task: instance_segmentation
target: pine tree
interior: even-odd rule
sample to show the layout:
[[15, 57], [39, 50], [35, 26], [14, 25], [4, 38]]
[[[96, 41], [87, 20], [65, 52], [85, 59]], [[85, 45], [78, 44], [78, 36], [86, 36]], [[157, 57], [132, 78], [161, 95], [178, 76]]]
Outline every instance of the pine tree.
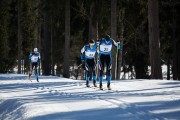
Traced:
[[9, 71], [8, 58], [10, 56], [8, 56], [10, 48], [9, 47], [9, 33], [8, 35], [9, 31], [8, 27], [9, 23], [9, 1], [3, 0], [1, 0], [0, 5], [0, 22], [1, 20], [0, 25], [0, 72], [5, 72]]
[[70, 0], [66, 0], [65, 11], [65, 44], [64, 53], [64, 57], [63, 72], [63, 77], [68, 78], [69, 78], [69, 62], [70, 58], [69, 60], [70, 45]]
[[160, 58], [160, 49], [159, 32], [159, 19], [158, 4], [158, 0], [148, 0], [148, 12], [149, 28], [149, 42], [150, 56], [151, 72], [151, 79], [162, 79], [161, 61]]
[[[111, 38], [113, 38], [116, 42], [117, 36], [117, 16], [116, 18], [117, 14], [116, 16], [117, 11], [116, 13], [117, 9], [116, 11], [117, 5], [117, 0], [111, 0]], [[116, 79], [118, 77], [116, 76], [117, 74], [116, 75], [117, 71], [116, 61], [117, 63], [116, 58], [116, 48], [113, 47], [112, 50], [112, 79]]]

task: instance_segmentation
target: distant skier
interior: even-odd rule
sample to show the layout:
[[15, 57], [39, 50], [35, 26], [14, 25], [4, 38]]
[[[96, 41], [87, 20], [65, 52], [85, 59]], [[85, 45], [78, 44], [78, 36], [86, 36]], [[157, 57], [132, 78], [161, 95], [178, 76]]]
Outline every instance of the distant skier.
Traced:
[[107, 87], [110, 91], [111, 89], [110, 84], [111, 80], [111, 76], [112, 60], [111, 52], [112, 50], [112, 45], [114, 45], [120, 49], [120, 42], [115, 42], [112, 38], [111, 39], [109, 35], [107, 35], [99, 41], [99, 45], [98, 58], [98, 62], [100, 73], [99, 78], [99, 82], [100, 86], [99, 86], [101, 90], [103, 90], [102, 86], [103, 74], [104, 68], [106, 65], [106, 73]]
[[[85, 69], [87, 74], [86, 75], [86, 86], [89, 87], [90, 87], [89, 84], [90, 75], [94, 74], [93, 75], [93, 84], [96, 88], [96, 77], [95, 70], [96, 64], [95, 59], [95, 55], [97, 51], [97, 44], [93, 41], [95, 40], [91, 40], [90, 39], [89, 44], [85, 45], [81, 50], [80, 56], [82, 61], [83, 61], [85, 65]], [[84, 58], [83, 56], [84, 53]]]
[[34, 48], [34, 51], [30, 53], [29, 58], [30, 64], [30, 68], [29, 79], [31, 77], [33, 69], [35, 69], [35, 73], [37, 81], [38, 82], [39, 82], [38, 77], [38, 73], [37, 69], [39, 64], [40, 64], [40, 60], [41, 56], [40, 58], [40, 53], [39, 53], [37, 48]]

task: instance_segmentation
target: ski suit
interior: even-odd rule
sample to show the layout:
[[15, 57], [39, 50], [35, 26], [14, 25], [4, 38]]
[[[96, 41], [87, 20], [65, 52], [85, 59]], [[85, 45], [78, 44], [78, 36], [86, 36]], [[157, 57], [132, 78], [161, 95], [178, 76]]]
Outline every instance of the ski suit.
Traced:
[[98, 58], [99, 69], [100, 71], [99, 80], [100, 86], [102, 86], [103, 74], [103, 72], [106, 65], [106, 76], [107, 84], [111, 85], [110, 84], [111, 79], [111, 75], [110, 71], [111, 73], [112, 63], [112, 57], [111, 55], [112, 45], [114, 45], [120, 49], [120, 43], [115, 42], [111, 37], [108, 43], [107, 41], [106, 43], [105, 38], [102, 38], [100, 41], [99, 45]]
[[30, 70], [30, 74], [32, 74], [32, 70], [34, 69], [35, 66], [35, 74], [37, 74], [37, 69], [38, 65], [40, 62], [40, 53], [38, 52], [32, 52], [31, 54], [30, 52], [29, 59], [29, 60], [31, 64]]
[[[96, 67], [95, 56], [97, 49], [97, 45], [96, 42], [92, 48], [90, 48], [90, 45], [86, 45], [81, 49], [81, 53], [80, 54], [81, 60], [85, 60], [84, 61], [86, 73], [87, 73], [86, 76], [86, 85], [90, 84], [89, 83], [89, 79], [91, 74], [93, 74], [93, 82], [95, 85], [96, 79], [95, 69]], [[83, 58], [83, 53], [84, 55], [84, 59]]]

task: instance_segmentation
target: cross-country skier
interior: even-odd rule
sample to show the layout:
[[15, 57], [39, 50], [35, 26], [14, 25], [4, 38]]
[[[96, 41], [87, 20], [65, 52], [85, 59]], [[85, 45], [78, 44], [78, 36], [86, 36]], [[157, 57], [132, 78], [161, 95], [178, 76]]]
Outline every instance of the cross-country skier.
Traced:
[[[93, 84], [96, 88], [96, 77], [95, 70], [96, 64], [95, 59], [95, 55], [97, 51], [97, 44], [93, 41], [95, 40], [91, 40], [90, 39], [89, 44], [85, 45], [81, 50], [80, 56], [82, 61], [83, 61], [85, 65], [85, 69], [87, 74], [86, 75], [86, 86], [89, 87], [90, 87], [89, 84], [90, 75], [94, 74], [93, 75]], [[84, 58], [83, 56], [84, 53]]]
[[110, 71], [111, 73], [112, 63], [112, 58], [111, 53], [112, 49], [112, 45], [114, 45], [120, 49], [120, 42], [115, 42], [112, 38], [111, 39], [109, 35], [107, 35], [98, 42], [100, 42], [99, 45], [98, 58], [98, 62], [100, 73], [99, 78], [100, 90], [103, 90], [102, 85], [103, 76], [103, 72], [106, 65], [106, 73], [107, 87], [110, 91], [111, 90], [110, 85], [111, 79], [111, 75]]
[[38, 77], [38, 73], [37, 68], [40, 63], [40, 53], [39, 53], [37, 48], [34, 48], [34, 51], [30, 53], [29, 58], [30, 64], [31, 64], [30, 68], [29, 79], [31, 77], [33, 69], [35, 69], [35, 73], [37, 80], [37, 82], [39, 82]]

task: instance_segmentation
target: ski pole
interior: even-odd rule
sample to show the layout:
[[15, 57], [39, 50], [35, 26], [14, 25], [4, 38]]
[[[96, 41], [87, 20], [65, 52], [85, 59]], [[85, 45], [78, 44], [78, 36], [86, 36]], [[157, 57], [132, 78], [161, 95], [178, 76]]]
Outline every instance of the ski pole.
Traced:
[[77, 68], [81, 67], [83, 64], [82, 62]]
[[98, 63], [99, 65], [98, 61], [99, 53], [98, 55], [99, 51], [99, 45], [100, 43], [98, 37], [97, 39], [97, 44], [96, 42], [97, 46], [97, 56], [96, 63], [97, 67], [96, 74], [96, 78], [98, 81], [98, 75], [99, 73], [98, 74], [99, 67]]
[[117, 75], [118, 67], [118, 58], [120, 46], [119, 38], [117, 41], [118, 44], [116, 50], [116, 57], [115, 70], [115, 79], [117, 79]]

